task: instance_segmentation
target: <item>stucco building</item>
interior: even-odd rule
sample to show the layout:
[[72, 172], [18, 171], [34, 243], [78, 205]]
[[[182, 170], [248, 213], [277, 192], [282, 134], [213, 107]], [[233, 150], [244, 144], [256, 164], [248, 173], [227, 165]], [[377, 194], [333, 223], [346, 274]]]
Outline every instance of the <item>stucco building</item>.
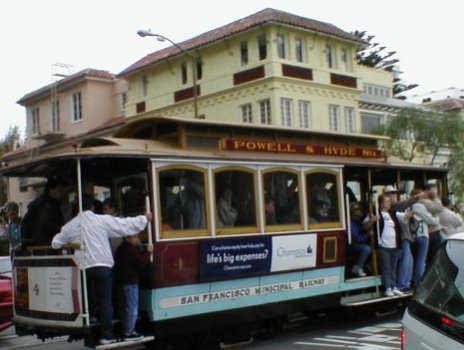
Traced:
[[[126, 78], [130, 87], [126, 109], [126, 118], [141, 118], [152, 115], [194, 117], [227, 121], [354, 133], [361, 133], [362, 127], [359, 103], [361, 95], [365, 89], [382, 87], [387, 97], [391, 97], [392, 73], [362, 67], [356, 63], [356, 51], [365, 44], [353, 35], [330, 24], [272, 9], [266, 9], [250, 16], [210, 31], [188, 40], [148, 55], [121, 72], [120, 77]], [[193, 71], [197, 71], [196, 82], [193, 78]]]

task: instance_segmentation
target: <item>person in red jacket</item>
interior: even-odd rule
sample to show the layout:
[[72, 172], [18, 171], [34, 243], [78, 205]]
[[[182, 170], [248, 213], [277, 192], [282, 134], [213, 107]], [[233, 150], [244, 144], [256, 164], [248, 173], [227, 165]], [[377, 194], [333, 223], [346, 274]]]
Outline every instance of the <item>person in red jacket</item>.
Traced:
[[123, 243], [116, 249], [115, 264], [115, 270], [118, 283], [122, 286], [123, 306], [123, 317], [122, 328], [124, 340], [139, 340], [144, 337], [137, 333], [135, 329], [138, 313], [139, 289], [138, 285], [141, 270], [150, 263], [150, 257], [153, 251], [153, 245], [149, 245], [144, 249], [139, 239], [138, 235], [124, 237]]

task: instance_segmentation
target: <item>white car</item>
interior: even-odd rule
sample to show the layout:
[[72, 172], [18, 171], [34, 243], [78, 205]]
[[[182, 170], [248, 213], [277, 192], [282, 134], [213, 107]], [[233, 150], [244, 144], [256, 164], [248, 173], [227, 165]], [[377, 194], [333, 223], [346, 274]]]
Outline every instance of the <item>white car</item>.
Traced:
[[464, 232], [453, 236], [444, 244], [435, 257], [431, 266], [426, 271], [423, 277], [417, 286], [403, 318], [403, 328], [401, 340], [403, 350], [417, 349], [436, 350], [457, 350], [464, 349]]

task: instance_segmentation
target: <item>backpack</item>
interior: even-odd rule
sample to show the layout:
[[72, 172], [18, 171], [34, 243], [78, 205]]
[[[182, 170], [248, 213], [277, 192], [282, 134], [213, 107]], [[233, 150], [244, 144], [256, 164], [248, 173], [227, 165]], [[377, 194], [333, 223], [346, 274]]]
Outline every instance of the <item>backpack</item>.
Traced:
[[414, 216], [410, 218], [409, 223], [409, 227], [412, 237], [415, 238], [423, 233], [423, 220], [419, 219], [416, 219]]

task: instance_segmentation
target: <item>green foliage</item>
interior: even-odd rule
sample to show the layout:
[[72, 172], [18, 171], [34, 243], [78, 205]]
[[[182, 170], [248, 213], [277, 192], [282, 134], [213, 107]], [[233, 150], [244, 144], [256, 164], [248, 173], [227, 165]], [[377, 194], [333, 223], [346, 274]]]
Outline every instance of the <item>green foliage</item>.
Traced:
[[[0, 157], [3, 157], [4, 154], [12, 151], [19, 146], [21, 141], [21, 137], [19, 132], [19, 128], [16, 126], [12, 126], [14, 127], [10, 127], [7, 133], [0, 141]], [[1, 177], [0, 180], [0, 205], [7, 201], [7, 182], [5, 178]]]
[[430, 157], [430, 164], [433, 165], [439, 152], [444, 150], [448, 150], [450, 154], [448, 165], [450, 172], [450, 187], [453, 192], [457, 194], [464, 194], [464, 120], [459, 112], [444, 112], [409, 108], [400, 110], [396, 116], [392, 118], [388, 124], [378, 130], [377, 133], [389, 136], [391, 140], [383, 142], [382, 146], [387, 153], [412, 162], [416, 157], [426, 155]]
[[357, 56], [357, 60], [359, 64], [374, 68], [382, 69], [390, 72], [394, 72], [396, 76], [393, 80], [393, 94], [394, 96], [398, 94], [412, 89], [418, 86], [418, 84], [404, 84], [398, 76], [402, 73], [398, 71], [398, 67], [399, 59], [393, 57], [396, 53], [396, 51], [387, 51], [386, 46], [382, 46], [378, 43], [373, 41], [375, 37], [374, 35], [370, 35], [365, 31], [356, 31], [353, 34], [360, 39], [367, 43], [367, 47], [358, 51]]

